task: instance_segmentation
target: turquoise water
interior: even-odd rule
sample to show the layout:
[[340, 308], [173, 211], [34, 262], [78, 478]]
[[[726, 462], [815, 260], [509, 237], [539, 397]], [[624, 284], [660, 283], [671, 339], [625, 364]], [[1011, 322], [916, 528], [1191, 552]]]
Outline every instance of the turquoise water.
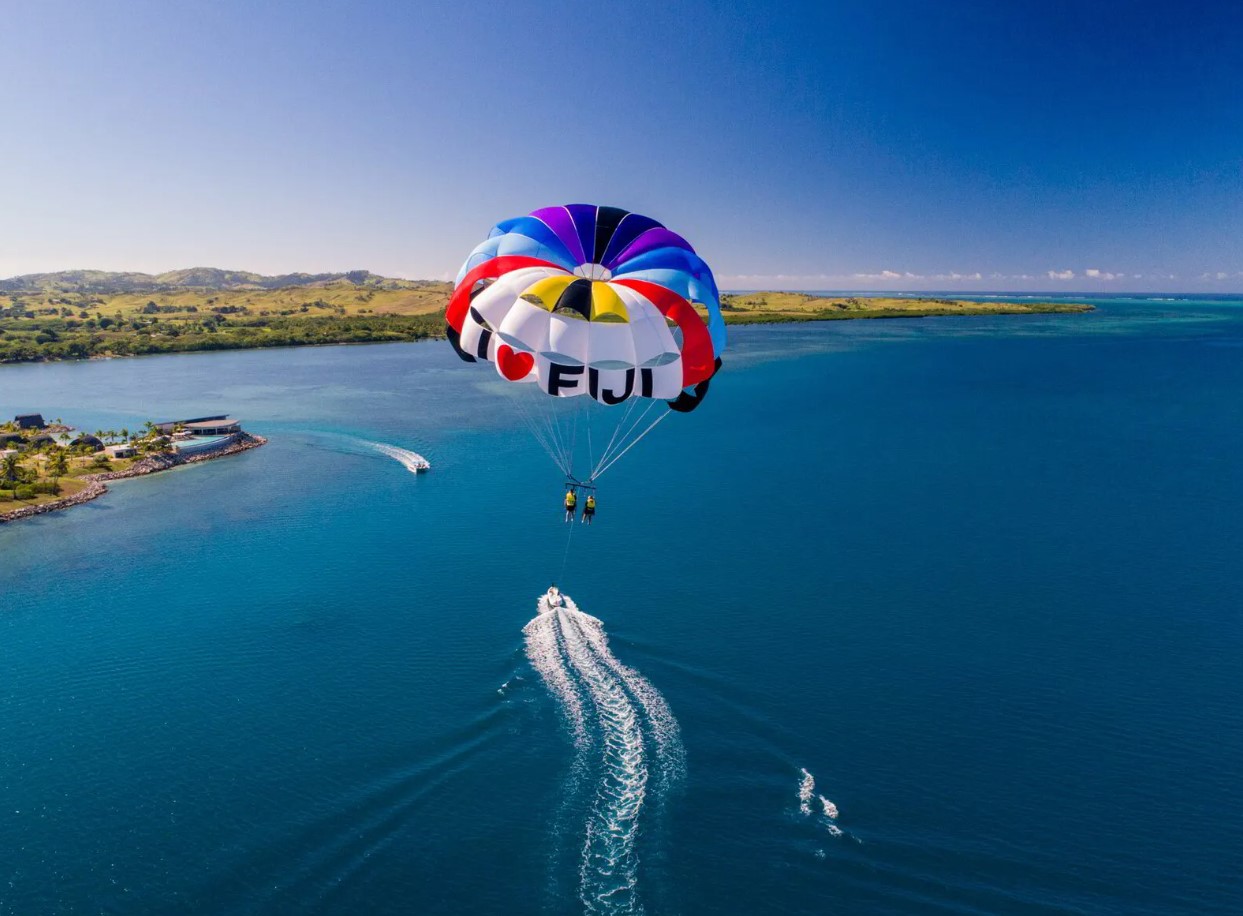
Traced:
[[210, 437], [196, 437], [178, 442], [177, 447], [179, 451], [193, 451], [200, 450], [212, 447], [214, 443], [219, 443], [221, 440], [231, 438], [227, 436], [212, 436]]
[[[566, 539], [559, 477], [491, 378], [435, 344], [313, 348], [0, 367], [2, 414], [39, 411], [90, 429], [228, 411], [271, 443], [236, 457], [119, 483], [89, 506], [0, 528], [0, 913], [73, 912], [573, 913], [603, 885], [601, 855], [634, 884], [593, 908], [671, 913], [1223, 913], [1243, 910], [1237, 867], [1243, 838], [1241, 683], [1243, 506], [1243, 310], [1236, 301], [1107, 301], [1092, 315], [841, 322], [734, 330], [725, 369], [702, 410], [664, 423], [604, 478], [597, 524]], [[596, 631], [567, 617], [546, 661], [584, 704], [579, 747], [567, 698], [546, 690], [522, 634], [551, 578], [604, 625], [610, 647], [588, 646]], [[630, 844], [587, 829], [624, 818], [640, 772], [647, 781]], [[375, 442], [425, 454], [434, 470], [416, 477]], [[677, 729], [644, 705], [640, 675], [667, 705]], [[816, 782], [804, 815], [799, 792], [805, 769]]]

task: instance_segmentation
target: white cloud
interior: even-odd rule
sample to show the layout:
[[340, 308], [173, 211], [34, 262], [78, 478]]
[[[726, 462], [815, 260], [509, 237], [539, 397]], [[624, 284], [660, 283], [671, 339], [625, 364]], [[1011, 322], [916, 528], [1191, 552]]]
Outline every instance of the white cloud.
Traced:
[[1072, 280], [1075, 276], [1074, 270], [1051, 270], [1047, 271], [1048, 279], [1061, 280]]
[[1085, 277], [1092, 279], [1109, 281], [1123, 279], [1124, 275], [1120, 273], [1113, 273], [1093, 268], [1085, 269]]

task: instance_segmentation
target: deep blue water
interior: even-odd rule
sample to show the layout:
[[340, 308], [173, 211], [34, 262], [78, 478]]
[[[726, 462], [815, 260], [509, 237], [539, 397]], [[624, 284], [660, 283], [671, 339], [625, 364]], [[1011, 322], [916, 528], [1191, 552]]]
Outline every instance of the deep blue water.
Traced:
[[[640, 822], [636, 898], [651, 913], [1222, 913], [1243, 911], [1243, 674], [1243, 473], [1243, 301], [1109, 299], [1093, 315], [839, 322], [733, 330], [726, 366], [701, 410], [665, 422], [605, 476], [598, 524], [566, 541], [559, 477], [491, 378], [436, 344], [315, 348], [0, 367], [0, 416], [36, 410], [93, 428], [229, 410], [271, 444], [237, 457], [116, 485], [106, 497], [79, 509], [0, 527], [0, 913], [580, 913], [580, 846], [596, 773], [584, 770], [575, 796], [568, 722], [526, 659], [522, 631], [551, 578], [605, 624], [615, 656], [660, 690], [680, 725], [686, 775], [662, 795], [653, 781]], [[799, 812], [802, 769], [840, 810], [835, 837], [819, 807]], [[431, 458], [433, 471], [417, 478], [365, 441], [409, 447]]]

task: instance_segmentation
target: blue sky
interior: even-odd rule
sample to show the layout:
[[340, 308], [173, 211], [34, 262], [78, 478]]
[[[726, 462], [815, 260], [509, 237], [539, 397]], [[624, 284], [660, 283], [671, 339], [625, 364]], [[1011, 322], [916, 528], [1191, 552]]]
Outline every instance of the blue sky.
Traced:
[[279, 272], [365, 268], [389, 275], [448, 278], [493, 222], [553, 203], [598, 202], [648, 213], [690, 238], [727, 288], [1017, 289], [1243, 291], [1243, 7], [1233, 3], [922, 2], [856, 3], [420, 3], [46, 2], [6, 4], [0, 70], [0, 275], [82, 267], [155, 271], [201, 265]]

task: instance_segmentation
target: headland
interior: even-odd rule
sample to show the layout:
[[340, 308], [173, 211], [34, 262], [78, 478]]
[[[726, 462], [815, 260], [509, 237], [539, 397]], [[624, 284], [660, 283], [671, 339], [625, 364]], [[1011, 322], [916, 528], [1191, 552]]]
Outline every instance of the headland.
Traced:
[[47, 424], [40, 414], [26, 414], [0, 425], [0, 524], [80, 505], [102, 496], [108, 489], [106, 482], [151, 474], [184, 465], [232, 455], [265, 444], [266, 438], [243, 431], [238, 420], [222, 415], [159, 423], [148, 422], [132, 436], [128, 429], [85, 432], [72, 429], [59, 419]]

